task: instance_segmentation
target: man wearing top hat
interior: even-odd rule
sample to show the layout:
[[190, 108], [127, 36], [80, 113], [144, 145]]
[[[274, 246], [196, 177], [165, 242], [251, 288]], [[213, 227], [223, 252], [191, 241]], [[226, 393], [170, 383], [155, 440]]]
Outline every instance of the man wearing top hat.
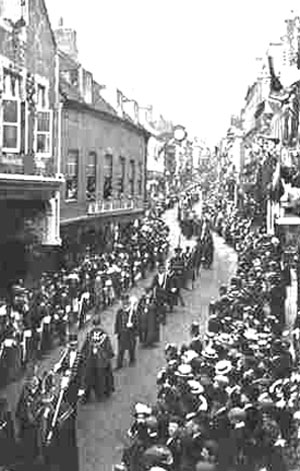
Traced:
[[129, 364], [132, 365], [135, 363], [136, 358], [135, 354], [136, 346], [136, 339], [138, 335], [138, 321], [137, 308], [136, 303], [133, 302], [128, 294], [123, 294], [121, 301], [121, 306], [116, 315], [115, 326], [115, 334], [117, 335], [118, 343], [117, 369], [123, 368], [123, 362], [125, 351], [128, 350], [129, 354]]
[[93, 327], [87, 336], [87, 357], [85, 379], [85, 402], [88, 401], [91, 391], [94, 390], [97, 399], [99, 400], [106, 396], [109, 397], [114, 390], [114, 382], [111, 361], [114, 356], [114, 352], [112, 346], [109, 336], [101, 326], [101, 320], [99, 316], [96, 316], [93, 320]]
[[166, 321], [166, 304], [169, 304], [171, 308], [173, 305], [171, 299], [171, 278], [169, 272], [165, 268], [164, 264], [160, 264], [158, 268], [158, 273], [154, 277], [152, 282], [151, 287], [153, 291], [154, 297], [156, 300], [157, 306], [162, 324], [165, 325]]
[[151, 346], [158, 342], [160, 337], [160, 314], [158, 309], [154, 298], [152, 288], [145, 288], [145, 294], [140, 298], [138, 306], [139, 328], [139, 334], [140, 342], [146, 346]]
[[181, 289], [184, 288], [184, 274], [185, 266], [182, 254], [182, 248], [178, 247], [174, 249], [175, 253], [174, 257], [170, 259], [170, 267], [172, 271], [173, 273], [174, 271], [173, 284], [175, 289], [176, 287], [176, 291], [173, 294], [177, 302], [178, 298], [179, 299], [182, 307], [186, 305], [185, 304], [181, 293]]

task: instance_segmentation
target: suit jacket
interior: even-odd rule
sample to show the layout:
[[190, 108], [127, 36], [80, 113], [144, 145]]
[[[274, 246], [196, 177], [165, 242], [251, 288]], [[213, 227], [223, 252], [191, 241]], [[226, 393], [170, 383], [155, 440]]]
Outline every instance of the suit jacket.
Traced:
[[88, 366], [93, 365], [95, 360], [98, 368], [105, 368], [109, 366], [110, 362], [114, 356], [113, 348], [108, 334], [100, 328], [95, 328], [89, 333], [88, 338], [89, 345], [88, 350]]
[[133, 335], [137, 335], [138, 329], [138, 317], [137, 310], [135, 307], [132, 317], [132, 327], [128, 327], [127, 324], [129, 320], [130, 315], [130, 311], [129, 309], [125, 311], [122, 307], [117, 312], [116, 316], [115, 325], [115, 334], [119, 336], [125, 333], [132, 333]]

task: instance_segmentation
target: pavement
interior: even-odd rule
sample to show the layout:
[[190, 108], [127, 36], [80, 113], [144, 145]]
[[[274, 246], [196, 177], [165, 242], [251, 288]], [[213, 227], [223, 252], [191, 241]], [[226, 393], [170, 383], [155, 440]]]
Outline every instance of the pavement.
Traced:
[[[237, 260], [236, 253], [224, 243], [223, 239], [215, 236], [215, 259], [211, 269], [202, 271], [192, 291], [183, 291], [185, 307], [177, 307], [172, 314], [168, 314], [167, 325], [161, 330], [161, 342], [155, 348], [147, 349], [138, 346], [136, 366], [132, 367], [125, 365], [123, 369], [115, 372], [115, 393], [105, 401], [100, 403], [93, 402], [80, 406], [77, 425], [78, 431], [78, 442], [80, 453], [80, 471], [112, 471], [114, 464], [120, 463], [123, 445], [126, 441], [126, 432], [131, 424], [132, 405], [138, 402], [154, 403], [156, 399], [156, 375], [164, 364], [164, 348], [166, 343], [173, 342], [179, 345], [189, 340], [189, 328], [192, 321], [198, 320], [203, 335], [206, 329], [208, 313], [208, 304], [212, 298], [217, 298], [219, 286], [227, 281], [235, 273]], [[164, 218], [171, 229], [170, 238], [171, 254], [173, 248], [180, 243], [182, 247], [193, 244], [193, 241], [186, 241], [181, 234], [177, 219], [177, 208], [166, 212]], [[115, 315], [118, 305], [116, 304], [101, 314], [103, 326], [110, 335], [115, 351], [117, 351], [117, 342], [114, 333], [114, 325]], [[22, 386], [22, 379], [7, 386], [0, 394], [7, 396], [11, 409], [14, 411]], [[59, 359], [63, 348], [59, 347], [53, 351], [39, 363], [38, 372], [49, 371]], [[131, 291], [132, 295], [140, 296], [145, 286], [150, 284], [153, 274], [149, 274], [145, 280], [141, 280]], [[89, 325], [79, 335], [79, 343], [84, 340]], [[202, 211], [199, 205], [198, 212]]]

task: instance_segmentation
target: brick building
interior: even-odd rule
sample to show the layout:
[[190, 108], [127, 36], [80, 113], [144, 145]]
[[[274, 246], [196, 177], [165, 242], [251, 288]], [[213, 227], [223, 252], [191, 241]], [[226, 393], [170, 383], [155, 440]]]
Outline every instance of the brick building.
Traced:
[[137, 119], [125, 113], [125, 107], [121, 112], [110, 105], [101, 95], [102, 86], [95, 81], [92, 74], [79, 63], [77, 55], [76, 33], [70, 29], [65, 28], [61, 20], [59, 28], [55, 32], [60, 52], [61, 133], [61, 171], [66, 178], [61, 193], [61, 234], [63, 242], [63, 253], [74, 254], [73, 260], [82, 253], [87, 245], [98, 250], [102, 249], [114, 240], [116, 232], [130, 221], [140, 218], [144, 211], [147, 147], [149, 133], [139, 124]]
[[59, 192], [61, 180], [58, 174], [58, 150], [56, 146], [58, 133], [58, 57], [56, 51], [56, 43], [49, 20], [44, 0], [0, 0], [0, 216], [3, 225], [0, 234], [0, 288], [5, 287], [9, 281], [18, 276], [25, 277], [41, 269], [49, 252], [60, 242], [59, 233]]

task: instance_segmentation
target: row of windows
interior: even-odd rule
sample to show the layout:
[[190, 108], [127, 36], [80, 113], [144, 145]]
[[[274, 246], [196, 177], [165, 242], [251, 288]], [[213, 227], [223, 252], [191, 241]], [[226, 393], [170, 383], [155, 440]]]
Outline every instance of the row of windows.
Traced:
[[[79, 150], [69, 150], [67, 157], [65, 177], [66, 181], [66, 191], [65, 196], [66, 200], [77, 200], [78, 196], [79, 172]], [[94, 152], [90, 152], [87, 157], [86, 170], [86, 178], [85, 189], [87, 201], [95, 201], [96, 197], [97, 175], [97, 154]], [[129, 160], [129, 176], [128, 180], [129, 188], [129, 193], [132, 197], [137, 193], [141, 197], [143, 188], [143, 167], [141, 163], [138, 164], [138, 174], [136, 179], [136, 164], [134, 160]], [[103, 178], [103, 199], [106, 200], [113, 196], [113, 174], [114, 172], [112, 155], [107, 154], [104, 159]], [[119, 160], [119, 166], [118, 177], [116, 180], [116, 185], [119, 198], [124, 195], [125, 189], [126, 167], [126, 159], [120, 155]]]

